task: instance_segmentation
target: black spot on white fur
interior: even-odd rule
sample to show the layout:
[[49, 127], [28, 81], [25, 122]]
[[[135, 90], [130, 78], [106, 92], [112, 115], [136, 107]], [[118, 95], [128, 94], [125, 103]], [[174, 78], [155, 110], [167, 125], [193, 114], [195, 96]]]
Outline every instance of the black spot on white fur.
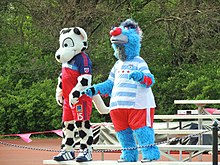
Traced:
[[62, 81], [59, 85], [60, 89], [62, 89]]
[[63, 138], [67, 137], [65, 135], [63, 131]]
[[73, 131], [75, 127], [74, 128], [74, 124], [69, 124], [67, 128], [68, 130]]
[[80, 50], [82, 51], [86, 50], [86, 47], [84, 47]]
[[62, 150], [65, 146], [65, 144], [62, 144], [61, 147]]
[[78, 91], [74, 91], [72, 94], [73, 98], [79, 98], [80, 94], [80, 92]]
[[87, 145], [92, 145], [93, 141], [93, 137], [91, 136], [90, 135], [87, 141]]
[[88, 79], [82, 78], [82, 80], [80, 82], [82, 86], [88, 86]]
[[88, 145], [82, 144], [80, 145], [80, 149], [84, 149], [88, 147], [86, 146]]
[[76, 123], [75, 123], [77, 127], [77, 128], [81, 128], [82, 126], [82, 122], [80, 121], [76, 121]]
[[74, 143], [74, 142], [73, 138], [67, 138], [66, 143], [66, 145], [72, 146]]
[[62, 141], [61, 149], [63, 149], [67, 146], [75, 147], [75, 145], [79, 145], [80, 144], [80, 149], [84, 149], [83, 150], [89, 146], [91, 146], [93, 142], [93, 136], [88, 136], [87, 131], [91, 129], [91, 125], [89, 120], [83, 122], [81, 121], [75, 121], [75, 125], [71, 123], [66, 123], [62, 122], [62, 126], [63, 128], [67, 128], [66, 131], [68, 131], [75, 132], [73, 131], [78, 128], [78, 134], [81, 139], [84, 139], [82, 143], [75, 143], [74, 138], [74, 134], [73, 132], [73, 137], [71, 137], [65, 138], [65, 131], [63, 132], [64, 134], [63, 139], [65, 139], [66, 140]]
[[65, 29], [67, 30], [64, 30], [60, 33], [66, 34], [64, 33], [68, 33], [72, 30], [70, 29]]
[[84, 45], [82, 49], [80, 50], [82, 51], [86, 50], [88, 46], [88, 44], [85, 40], [83, 43]]
[[86, 129], [90, 129], [91, 125], [89, 121], [85, 121], [85, 127]]
[[79, 29], [78, 28], [74, 28], [73, 30], [75, 34], [80, 35], [81, 34]]
[[86, 132], [85, 132], [82, 130], [80, 130], [79, 133], [79, 137], [83, 139], [83, 138], [87, 136]]
[[83, 43], [86, 48], [88, 44], [85, 40]]
[[64, 122], [62, 122], [62, 128], [66, 127], [65, 126]]

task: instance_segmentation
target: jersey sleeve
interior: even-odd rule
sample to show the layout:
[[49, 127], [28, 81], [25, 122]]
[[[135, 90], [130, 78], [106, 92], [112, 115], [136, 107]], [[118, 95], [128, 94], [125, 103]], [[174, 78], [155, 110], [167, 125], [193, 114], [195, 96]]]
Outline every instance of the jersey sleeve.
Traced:
[[142, 62], [139, 63], [139, 70], [144, 73], [144, 77], [142, 82], [140, 83], [143, 85], [147, 87], [151, 87], [155, 82], [154, 75], [152, 74], [151, 73], [147, 64], [143, 59]]
[[143, 60], [139, 63], [138, 68], [139, 70], [146, 74], [149, 73], [151, 73], [149, 69], [148, 64]]
[[78, 70], [80, 74], [92, 74], [92, 63], [90, 59], [87, 54], [83, 53], [79, 56], [77, 56], [76, 63], [77, 67], [78, 65]]

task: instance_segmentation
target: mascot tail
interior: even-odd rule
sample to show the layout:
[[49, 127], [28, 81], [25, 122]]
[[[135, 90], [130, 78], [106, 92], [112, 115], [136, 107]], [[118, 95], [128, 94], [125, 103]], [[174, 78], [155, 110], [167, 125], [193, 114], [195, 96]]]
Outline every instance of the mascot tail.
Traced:
[[104, 102], [99, 94], [95, 95], [92, 97], [93, 103], [95, 107], [98, 111], [100, 114], [108, 114], [109, 112], [109, 107], [106, 107], [105, 103]]

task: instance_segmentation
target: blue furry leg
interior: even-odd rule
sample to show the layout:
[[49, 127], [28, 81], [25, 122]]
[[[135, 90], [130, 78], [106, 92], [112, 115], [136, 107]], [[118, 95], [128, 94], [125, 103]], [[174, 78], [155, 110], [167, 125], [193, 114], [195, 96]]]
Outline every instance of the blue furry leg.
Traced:
[[[139, 128], [135, 130], [134, 129], [134, 133], [136, 137], [137, 141], [140, 147], [141, 146], [147, 146], [151, 144], [154, 144], [155, 139], [154, 136], [154, 129], [146, 126], [145, 127]], [[159, 148], [155, 145], [144, 148], [141, 148], [142, 158], [143, 159], [154, 160], [158, 160], [160, 157], [160, 153]]]
[[[117, 138], [123, 149], [124, 148], [130, 148], [137, 147], [136, 144], [135, 140], [134, 139], [133, 132], [129, 127], [128, 129], [117, 132], [116, 135]], [[138, 149], [136, 148], [137, 149], [129, 150], [122, 150], [122, 154], [121, 154], [120, 158], [125, 160], [127, 162], [137, 162], [138, 160]]]

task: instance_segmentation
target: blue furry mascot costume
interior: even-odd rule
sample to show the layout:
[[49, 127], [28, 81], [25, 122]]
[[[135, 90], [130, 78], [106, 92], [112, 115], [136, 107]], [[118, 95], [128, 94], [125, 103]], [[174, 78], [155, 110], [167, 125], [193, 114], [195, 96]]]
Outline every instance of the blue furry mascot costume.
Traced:
[[137, 23], [130, 19], [125, 20], [127, 21], [121, 23], [120, 27], [114, 27], [110, 32], [112, 46], [114, 50], [114, 55], [118, 60], [112, 68], [107, 80], [101, 83], [91, 86], [82, 92], [91, 97], [97, 94], [108, 95], [111, 97], [110, 102], [110, 114], [116, 133], [117, 138], [123, 148], [136, 148], [131, 150], [122, 150], [122, 153], [118, 162], [134, 162], [138, 161], [138, 148], [136, 142], [136, 140], [139, 146], [148, 146], [146, 147], [141, 147], [142, 158], [141, 162], [148, 162], [154, 160], [158, 160], [160, 157], [160, 153], [158, 147], [154, 145], [154, 135], [153, 122], [154, 118], [155, 102], [151, 87], [155, 83], [154, 77], [151, 73], [146, 62], [140, 56], [141, 41], [142, 37], [142, 32]]

